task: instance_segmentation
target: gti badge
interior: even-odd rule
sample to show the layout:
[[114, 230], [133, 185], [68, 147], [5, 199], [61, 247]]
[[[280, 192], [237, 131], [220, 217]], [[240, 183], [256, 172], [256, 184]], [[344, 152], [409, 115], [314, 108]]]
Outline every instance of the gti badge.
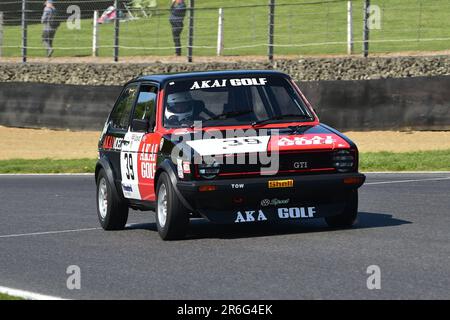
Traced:
[[294, 169], [307, 169], [308, 167], [308, 163], [306, 162], [294, 162]]

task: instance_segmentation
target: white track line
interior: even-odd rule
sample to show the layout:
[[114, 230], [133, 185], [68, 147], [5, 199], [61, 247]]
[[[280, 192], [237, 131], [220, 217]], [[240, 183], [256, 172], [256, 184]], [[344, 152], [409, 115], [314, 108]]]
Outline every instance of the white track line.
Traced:
[[365, 172], [363, 171], [362, 173], [367, 175], [378, 174], [380, 175], [385, 174], [404, 175], [413, 175], [417, 174], [421, 175], [426, 174], [450, 174], [450, 171], [371, 171]]
[[13, 297], [17, 297], [28, 300], [65, 300], [59, 297], [51, 296], [50, 296], [32, 292], [21, 290], [6, 287], [0, 286], [0, 293], [9, 295]]
[[404, 180], [388, 181], [374, 182], [370, 182], [363, 184], [366, 185], [375, 185], [384, 184], [403, 183], [414, 182], [431, 181], [435, 181], [450, 180], [450, 177], [443, 177], [441, 178], [432, 178], [418, 179]]
[[87, 231], [98, 230], [102, 228], [97, 227], [95, 228], [73, 229], [69, 230], [50, 231], [44, 232], [42, 232], [26, 233], [20, 234], [0, 235], [0, 238], [9, 238], [27, 236], [45, 235], [54, 234], [60, 234], [65, 233], [78, 232]]
[[[99, 227], [96, 227], [92, 228], [76, 229], [64, 230], [52, 231], [42, 232], [24, 233], [20, 234], [0, 235], [0, 238], [10, 238], [28, 236], [44, 235], [55, 234], [59, 234], [76, 232], [91, 231], [95, 230], [99, 230], [103, 229]], [[140, 223], [131, 223], [124, 226], [130, 228], [131, 227], [135, 225], [140, 225]]]

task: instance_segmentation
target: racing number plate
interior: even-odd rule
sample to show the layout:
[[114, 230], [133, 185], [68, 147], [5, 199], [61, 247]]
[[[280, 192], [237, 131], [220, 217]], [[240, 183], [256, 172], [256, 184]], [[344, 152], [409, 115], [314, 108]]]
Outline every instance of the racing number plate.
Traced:
[[268, 188], [287, 188], [292, 187], [294, 186], [294, 182], [293, 179], [289, 179], [287, 180], [272, 180], [268, 181]]

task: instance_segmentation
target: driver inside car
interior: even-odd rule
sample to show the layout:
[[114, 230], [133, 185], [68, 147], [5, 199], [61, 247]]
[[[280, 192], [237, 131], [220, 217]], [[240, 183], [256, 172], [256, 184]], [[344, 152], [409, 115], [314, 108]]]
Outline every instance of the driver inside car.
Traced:
[[167, 124], [172, 125], [180, 125], [184, 123], [189, 124], [193, 123], [194, 104], [195, 104], [190, 93], [188, 92], [176, 92], [168, 95], [167, 102], [167, 106], [165, 110], [165, 119]]

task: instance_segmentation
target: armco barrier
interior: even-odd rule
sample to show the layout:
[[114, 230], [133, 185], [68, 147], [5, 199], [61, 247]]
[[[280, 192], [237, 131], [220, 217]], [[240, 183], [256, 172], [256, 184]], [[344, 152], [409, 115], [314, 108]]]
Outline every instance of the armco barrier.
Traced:
[[117, 97], [120, 93], [121, 88], [116, 86], [89, 86], [61, 85], [30, 83], [0, 83], [0, 125], [19, 127], [67, 129], [80, 130], [101, 130], [103, 124]]
[[[440, 76], [438, 77], [428, 77], [351, 81], [334, 81], [298, 82], [301, 88], [319, 114], [321, 121], [341, 130], [450, 130], [450, 76]], [[121, 89], [116, 86], [84, 86], [29, 83], [0, 83], [0, 125], [19, 127], [40, 127], [79, 130], [100, 130]]]
[[319, 114], [321, 121], [342, 130], [450, 130], [450, 76], [439, 76], [435, 77], [421, 77], [373, 80], [339, 81], [324, 81], [299, 83], [300, 87]]

